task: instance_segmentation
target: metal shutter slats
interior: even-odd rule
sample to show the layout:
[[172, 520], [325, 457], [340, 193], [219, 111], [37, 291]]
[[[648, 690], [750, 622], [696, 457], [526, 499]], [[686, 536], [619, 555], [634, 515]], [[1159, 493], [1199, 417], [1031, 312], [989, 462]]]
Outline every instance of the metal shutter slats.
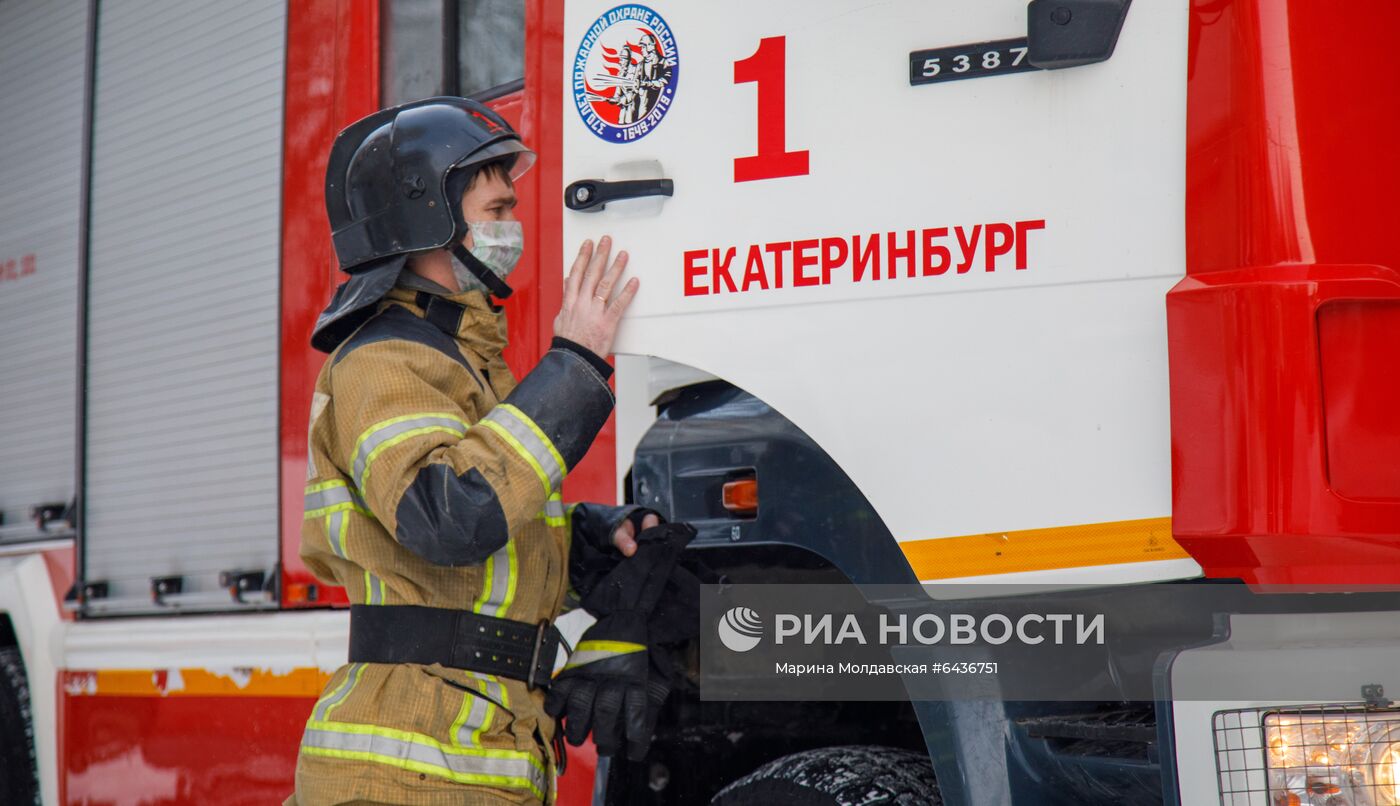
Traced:
[[[200, 0], [180, 5], [178, 15], [154, 10], [150, 4], [102, 4], [101, 11], [93, 166], [93, 212], [89, 310], [86, 579], [109, 582], [108, 606], [115, 613], [162, 610], [150, 602], [150, 577], [182, 574], [185, 594], [216, 594], [219, 571], [274, 568], [278, 554], [277, 463], [277, 389], [284, 2], [268, 0], [232, 4]], [[214, 597], [198, 601], [197, 610], [236, 606]]]
[[6, 0], [0, 3], [0, 105], [7, 113], [0, 116], [0, 262], [36, 254], [35, 272], [27, 277], [0, 281], [0, 510], [7, 526], [23, 525], [33, 504], [70, 501], [74, 493], [75, 457], [78, 257], [87, 0]]

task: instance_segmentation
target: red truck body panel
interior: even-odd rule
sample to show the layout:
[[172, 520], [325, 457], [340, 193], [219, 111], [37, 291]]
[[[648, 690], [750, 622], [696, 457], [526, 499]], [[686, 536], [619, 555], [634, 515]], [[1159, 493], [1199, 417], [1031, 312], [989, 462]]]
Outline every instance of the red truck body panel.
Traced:
[[1384, 39], [1400, 20], [1400, 8], [1377, 0], [1348, 6], [1345, 15], [1308, 2], [1237, 1], [1193, 4], [1188, 86], [1187, 277], [1168, 296], [1173, 456], [1173, 526], [1175, 536], [1212, 577], [1240, 578], [1255, 584], [1359, 585], [1400, 582], [1400, 304], [1400, 241], [1395, 238], [1400, 157], [1391, 141], [1400, 111], [1377, 96], [1377, 77], [1389, 71]]

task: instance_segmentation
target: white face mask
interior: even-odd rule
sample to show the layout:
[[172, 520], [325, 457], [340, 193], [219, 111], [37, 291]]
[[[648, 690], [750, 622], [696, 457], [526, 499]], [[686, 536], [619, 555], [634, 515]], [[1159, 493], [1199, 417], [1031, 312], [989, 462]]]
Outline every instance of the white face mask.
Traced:
[[[503, 279], [511, 273], [518, 263], [523, 252], [523, 227], [520, 221], [491, 221], [487, 222], [467, 222], [474, 244], [468, 251], [498, 276]], [[454, 273], [463, 290], [477, 290], [489, 292], [485, 285], [462, 263], [453, 256], [452, 263]]]

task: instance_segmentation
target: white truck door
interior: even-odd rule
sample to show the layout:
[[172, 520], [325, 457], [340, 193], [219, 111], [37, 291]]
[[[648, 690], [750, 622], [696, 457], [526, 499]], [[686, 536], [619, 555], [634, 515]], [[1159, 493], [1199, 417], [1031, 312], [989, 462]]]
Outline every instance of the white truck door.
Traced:
[[[1184, 274], [1183, 211], [1187, 3], [1134, 3], [1110, 60], [1051, 72], [1032, 68], [1026, 57], [1026, 0], [900, 0], [872, 5], [829, 0], [738, 2], [567, 0], [565, 34], [564, 178], [571, 208], [564, 216], [565, 267], [581, 239], [612, 234], [642, 286], [619, 339], [618, 352], [659, 357], [722, 377], [771, 404], [823, 446], [874, 504], [921, 579], [1030, 579], [1052, 582], [1127, 581], [1195, 576], [1200, 570], [1171, 540], [1167, 352], [1163, 294]], [[607, 201], [610, 196], [666, 191], [673, 193]]]

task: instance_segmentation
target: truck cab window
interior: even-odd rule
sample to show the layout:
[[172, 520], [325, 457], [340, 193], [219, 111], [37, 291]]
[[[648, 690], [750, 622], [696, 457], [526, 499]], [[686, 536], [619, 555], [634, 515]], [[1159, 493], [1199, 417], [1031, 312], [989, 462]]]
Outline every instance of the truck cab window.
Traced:
[[388, 107], [443, 93], [444, 0], [384, 0], [381, 4], [381, 106]]
[[524, 76], [525, 17], [523, 0], [381, 0], [381, 105], [388, 107], [435, 95], [459, 95], [490, 99], [519, 89]]
[[495, 96], [510, 91], [524, 78], [525, 21], [523, 0], [459, 0], [457, 61], [459, 66], [459, 94], [466, 96]]

